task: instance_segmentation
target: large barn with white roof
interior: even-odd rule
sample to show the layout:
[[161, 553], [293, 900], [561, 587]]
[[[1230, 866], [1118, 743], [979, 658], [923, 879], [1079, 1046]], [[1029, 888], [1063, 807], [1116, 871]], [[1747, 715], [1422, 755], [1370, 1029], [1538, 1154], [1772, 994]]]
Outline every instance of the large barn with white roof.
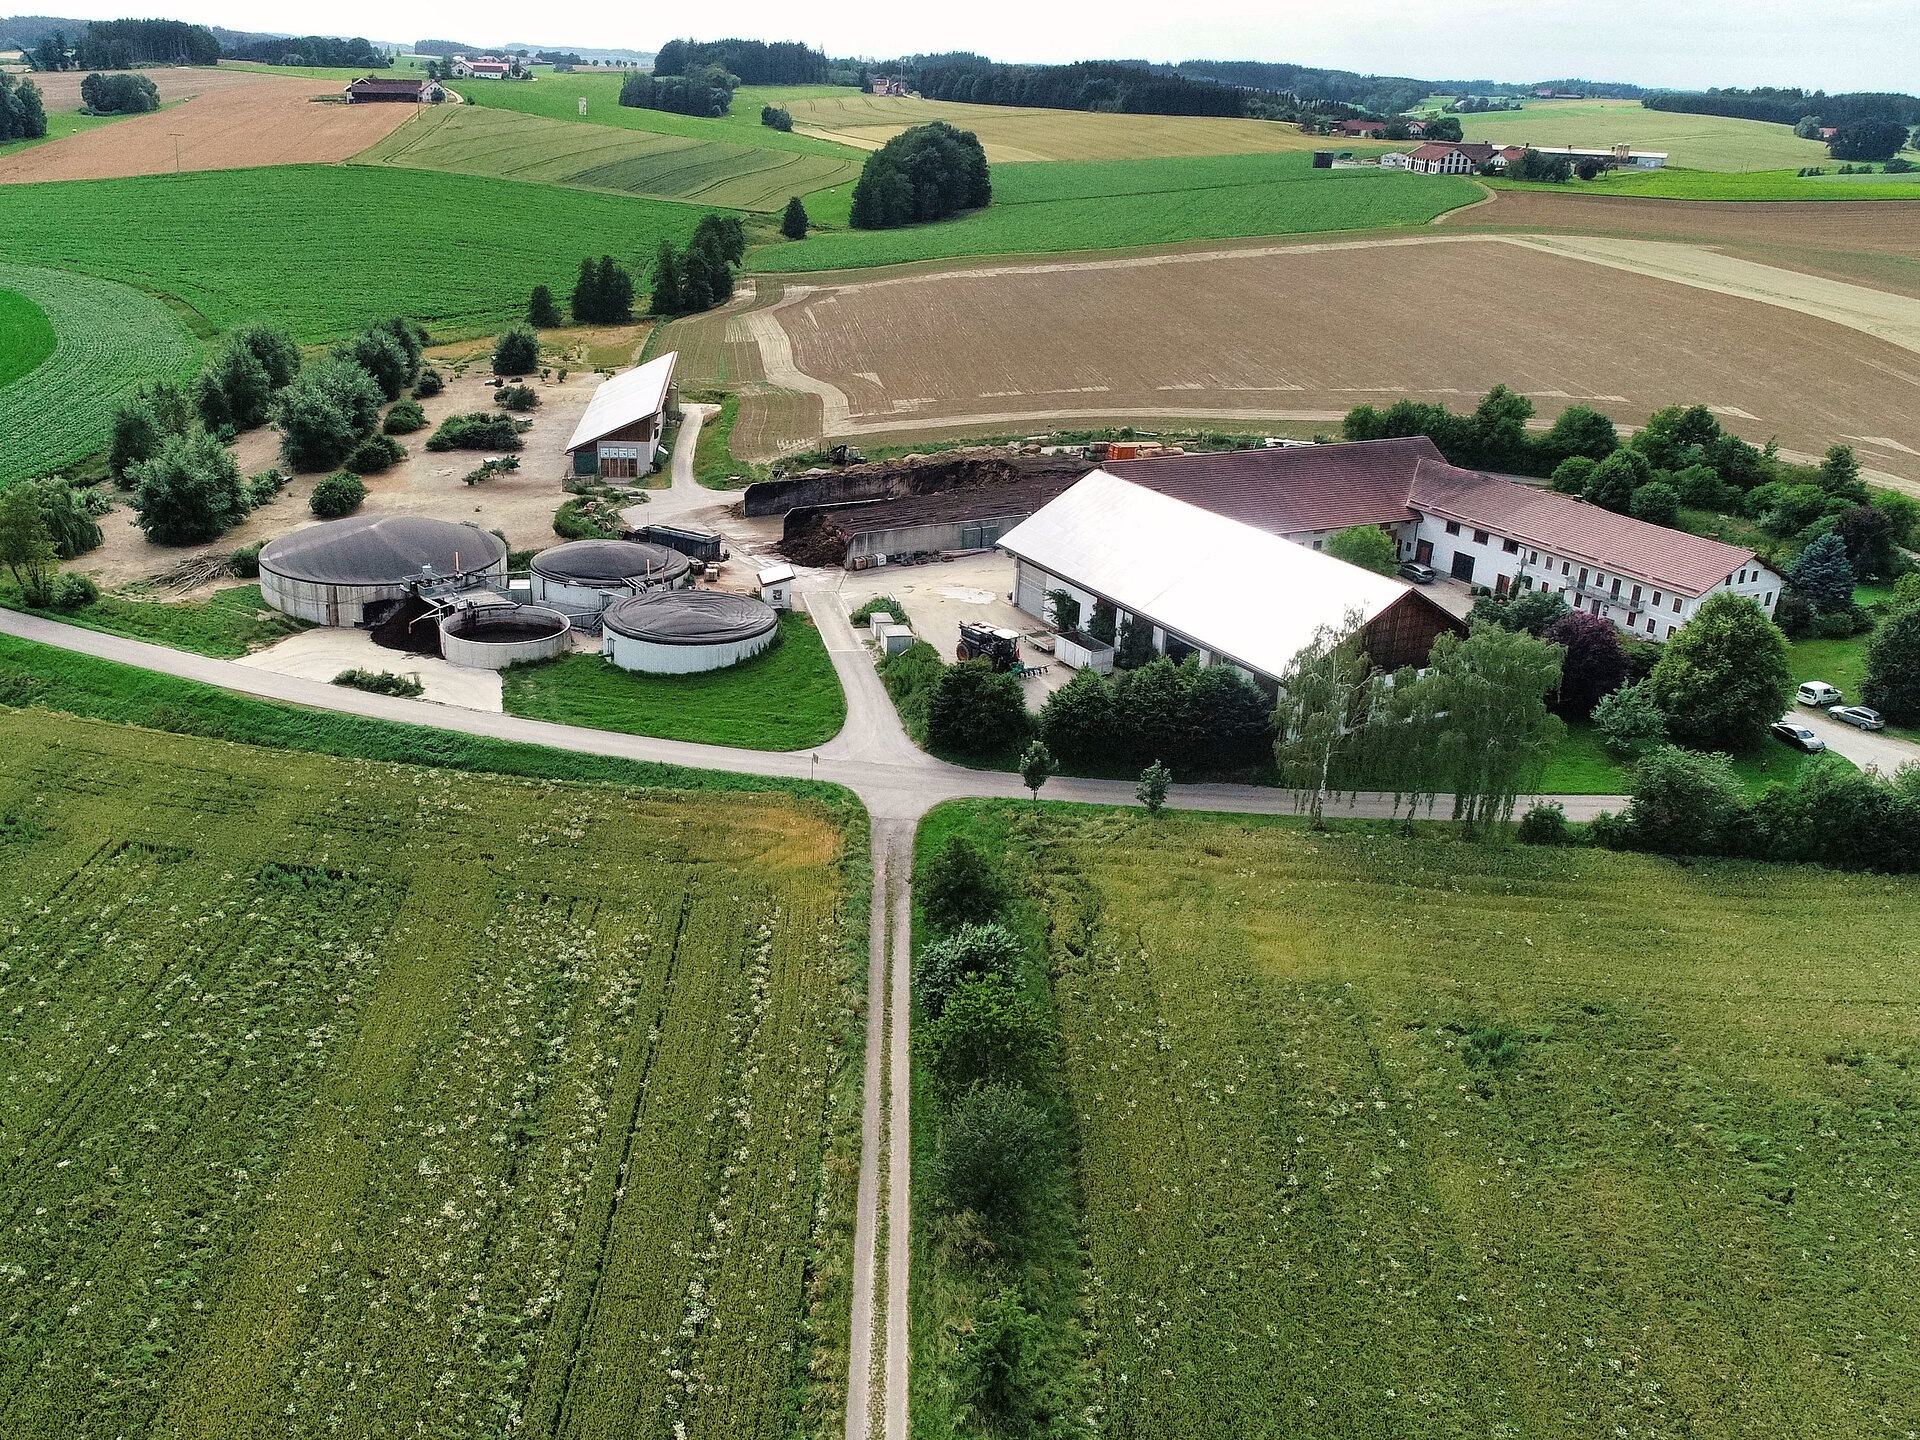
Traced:
[[605, 478], [638, 478], [651, 472], [658, 451], [678, 353], [670, 352], [600, 384], [567, 445], [576, 475], [599, 475]]

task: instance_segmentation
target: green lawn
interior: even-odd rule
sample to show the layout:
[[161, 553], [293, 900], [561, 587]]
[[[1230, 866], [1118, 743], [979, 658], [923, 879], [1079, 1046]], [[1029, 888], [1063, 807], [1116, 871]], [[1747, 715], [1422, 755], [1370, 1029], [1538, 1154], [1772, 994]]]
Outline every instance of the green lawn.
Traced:
[[622, 670], [595, 654], [579, 654], [504, 671], [503, 705], [508, 713], [538, 720], [639, 735], [764, 750], [792, 750], [820, 744], [839, 732], [846, 719], [845, 699], [825, 647], [811, 621], [802, 614], [784, 612], [778, 641], [765, 653], [726, 669], [690, 675], [646, 675]]
[[1589, 182], [1573, 179], [1559, 185], [1494, 178], [1486, 182], [1497, 190], [1538, 190], [1569, 194], [1589, 194], [1710, 201], [1920, 200], [1920, 177], [1909, 177], [1906, 184], [1898, 177], [1869, 177], [1863, 184], [1848, 176], [1800, 177], [1793, 169], [1728, 173], [1674, 168], [1655, 171], [1610, 171]]
[[[74, 612], [27, 611], [74, 625], [223, 659], [236, 658], [312, 626], [267, 607], [256, 583], [222, 590], [199, 602], [172, 602], [142, 599], [120, 594], [103, 594], [97, 602]], [[10, 583], [0, 584], [0, 606], [28, 611]]]
[[1465, 179], [1362, 170], [1314, 171], [1304, 152], [1168, 159], [1003, 164], [992, 167], [993, 205], [949, 221], [885, 231], [838, 231], [757, 249], [748, 256], [748, 269], [772, 272], [833, 270], [960, 256], [1088, 250], [1167, 244], [1195, 240], [1423, 225], [1441, 213], [1482, 197], [1477, 185]]
[[[1624, 795], [1632, 788], [1632, 764], [1619, 762], [1602, 746], [1591, 724], [1569, 724], [1565, 741], [1550, 758], [1539, 788], [1545, 794], [1591, 795]], [[1750, 754], [1732, 757], [1733, 771], [1753, 795], [1775, 782], [1789, 782], [1812, 757], [1770, 738], [1760, 749]]]
[[1920, 1022], [1920, 884], [1792, 867], [1404, 838], [1372, 828], [1316, 835], [1291, 824], [981, 801], [928, 819], [968, 831], [1008, 868], [1019, 904], [1037, 907], [1059, 1031], [1057, 1133], [1073, 1178], [1029, 1226], [1001, 1232], [947, 1212], [917, 1146], [915, 1316], [916, 1434], [946, 1440], [959, 1359], [979, 1298], [1016, 1284], [1043, 1320], [1027, 1351], [1053, 1413], [1100, 1415], [1103, 1433], [1196, 1440], [1288, 1433], [1396, 1437], [1788, 1434], [1839, 1439], [1915, 1427], [1911, 1337], [1920, 1331], [1920, 1293], [1908, 1247], [1920, 1112], [1912, 1039]]
[[567, 294], [582, 255], [607, 253], [643, 272], [662, 237], [684, 244], [701, 212], [688, 206], [531, 183], [374, 167], [313, 165], [8, 187], [0, 213], [0, 252], [13, 262], [91, 272], [185, 303], [218, 329], [257, 315], [285, 324], [310, 344], [338, 339], [383, 314], [416, 317], [443, 340], [489, 333], [524, 315], [529, 290], [539, 282]]
[[6, 157], [22, 151], [127, 118], [125, 115], [83, 115], [75, 111], [50, 111], [47, 115], [47, 132], [44, 137], [20, 140], [0, 144], [0, 157]]
[[754, 467], [735, 458], [731, 451], [731, 435], [738, 417], [739, 397], [732, 392], [718, 397], [719, 410], [709, 414], [704, 420], [697, 438], [694, 460], [694, 476], [701, 485], [711, 489], [728, 490], [759, 477]]

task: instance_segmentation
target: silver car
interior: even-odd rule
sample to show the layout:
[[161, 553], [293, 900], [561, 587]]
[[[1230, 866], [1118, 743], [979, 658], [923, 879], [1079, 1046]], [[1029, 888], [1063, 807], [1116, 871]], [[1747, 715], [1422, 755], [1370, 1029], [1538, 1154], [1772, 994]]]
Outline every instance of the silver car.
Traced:
[[1877, 731], [1885, 728], [1885, 721], [1875, 709], [1860, 705], [1836, 705], [1829, 708], [1827, 712], [1832, 719], [1866, 731]]

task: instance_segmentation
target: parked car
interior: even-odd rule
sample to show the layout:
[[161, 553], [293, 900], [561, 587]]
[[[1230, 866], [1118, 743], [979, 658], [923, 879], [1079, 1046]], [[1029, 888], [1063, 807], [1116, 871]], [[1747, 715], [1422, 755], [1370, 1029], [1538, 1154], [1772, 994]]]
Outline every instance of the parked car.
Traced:
[[1829, 708], [1827, 712], [1831, 718], [1865, 731], [1877, 731], [1884, 728], [1885, 722], [1878, 712], [1871, 707], [1836, 705]]
[[1796, 698], [1799, 704], [1825, 709], [1843, 701], [1842, 692], [1827, 683], [1815, 680], [1801, 684], [1797, 689]]
[[1406, 561], [1397, 568], [1400, 577], [1416, 584], [1431, 584], [1437, 577], [1437, 573], [1432, 567], [1413, 561]]
[[1770, 728], [1775, 738], [1807, 754], [1819, 754], [1827, 749], [1825, 742], [1809, 728], [1796, 722], [1784, 721], [1774, 723]]

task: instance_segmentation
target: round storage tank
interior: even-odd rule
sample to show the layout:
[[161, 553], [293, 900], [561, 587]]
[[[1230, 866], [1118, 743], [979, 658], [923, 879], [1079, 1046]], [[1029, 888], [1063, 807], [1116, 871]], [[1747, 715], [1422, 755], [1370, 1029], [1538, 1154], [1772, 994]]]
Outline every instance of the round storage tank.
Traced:
[[661, 674], [693, 673], [723, 668], [762, 652], [776, 638], [778, 614], [757, 599], [722, 592], [684, 590], [651, 592], [618, 600], [603, 613], [603, 653], [622, 669]]
[[571, 649], [570, 622], [566, 615], [547, 607], [511, 605], [477, 605], [461, 608], [440, 621], [441, 652], [446, 661], [463, 666], [497, 670], [515, 664], [552, 658]]
[[632, 592], [681, 588], [691, 583], [691, 562], [687, 556], [667, 547], [630, 541], [587, 539], [563, 544], [542, 552], [531, 561], [531, 598], [569, 607], [577, 611], [598, 611], [618, 597]]
[[312, 525], [271, 541], [259, 552], [260, 584], [264, 600], [282, 612], [323, 625], [360, 625], [367, 605], [404, 598], [422, 581], [474, 584], [503, 581], [507, 548], [499, 537], [468, 524], [410, 515], [370, 514]]

